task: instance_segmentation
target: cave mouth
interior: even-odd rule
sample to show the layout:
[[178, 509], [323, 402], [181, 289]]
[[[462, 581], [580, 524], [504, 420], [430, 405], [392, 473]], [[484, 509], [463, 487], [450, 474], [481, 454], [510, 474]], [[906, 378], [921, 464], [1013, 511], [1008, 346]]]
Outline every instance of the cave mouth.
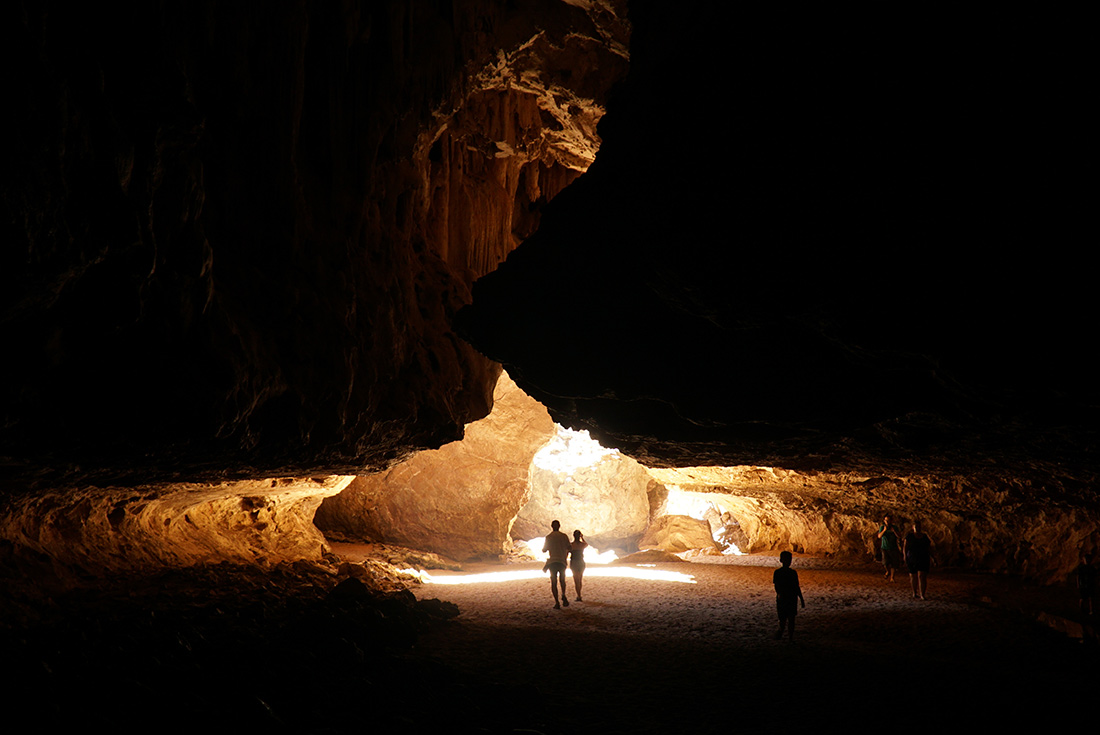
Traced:
[[[590, 547], [585, 560], [594, 564], [608, 563], [642, 550], [672, 553], [737, 554], [751, 542], [741, 530], [743, 515], [760, 509], [728, 499], [726, 492], [705, 492], [658, 480], [651, 470], [617, 450], [600, 445], [586, 430], [568, 428], [554, 422], [546, 410], [502, 372], [495, 391], [493, 408], [488, 417], [467, 426], [465, 438], [434, 450], [419, 453], [385, 471], [355, 478], [343, 491], [322, 501], [313, 521], [331, 542], [380, 543], [435, 554], [457, 563], [492, 561], [528, 562], [542, 559], [542, 539], [556, 520], [568, 536], [579, 530]], [[760, 528], [776, 525], [771, 520], [752, 524]]]
[[[563, 528], [581, 530], [586, 538], [605, 539], [610, 535], [603, 526], [610, 512], [602, 506], [605, 498], [617, 503], [622, 494], [631, 492], [631, 474], [621, 471], [597, 469], [602, 462], [633, 467], [634, 462], [616, 449], [603, 446], [585, 430], [572, 430], [555, 423], [555, 433], [531, 460], [531, 483], [533, 487], [552, 486], [552, 493], [535, 493], [517, 515], [517, 519], [543, 518], [557, 511], [570, 519], [575, 525], [564, 524]], [[641, 538], [625, 547], [610, 545], [604, 548], [592, 542], [585, 558], [587, 563], [608, 563], [617, 559], [620, 553], [656, 548], [684, 553], [719, 550], [723, 554], [742, 554], [732, 536], [739, 524], [732, 514], [733, 508], [724, 508], [720, 495], [687, 491], [674, 484], [664, 488], [658, 508], [651, 508], [649, 525], [659, 517], [680, 516], [709, 525], [710, 537], [698, 533], [693, 540], [682, 539], [675, 544], [646, 542]], [[542, 535], [523, 540], [513, 533], [512, 540], [538, 558], [541, 553]], [[657, 489], [648, 483], [645, 489], [647, 503]], [[637, 500], [641, 500], [640, 488], [636, 488]], [[521, 527], [529, 528], [531, 524], [521, 521]], [[606, 486], [621, 481], [621, 487]]]

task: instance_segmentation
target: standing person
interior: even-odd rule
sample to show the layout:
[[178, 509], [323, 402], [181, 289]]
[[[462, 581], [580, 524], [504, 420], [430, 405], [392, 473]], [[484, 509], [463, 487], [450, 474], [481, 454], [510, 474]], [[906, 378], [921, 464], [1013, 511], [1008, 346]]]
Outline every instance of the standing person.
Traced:
[[913, 530], [904, 538], [903, 551], [905, 560], [911, 579], [914, 599], [925, 600], [927, 586], [927, 576], [931, 564], [935, 564], [935, 559], [932, 553], [932, 547], [930, 538], [922, 532], [921, 522], [919, 520], [913, 522]]
[[794, 556], [788, 551], [783, 551], [780, 555], [781, 567], [775, 570], [773, 574], [773, 583], [776, 593], [776, 600], [779, 623], [779, 629], [775, 637], [778, 640], [782, 639], [785, 629], [789, 628], [789, 639], [793, 640], [798, 601], [802, 601], [800, 606], [805, 607], [805, 602], [800, 587], [797, 572], [790, 568]]
[[901, 555], [898, 529], [893, 525], [891, 515], [885, 514], [883, 524], [877, 533], [877, 537], [880, 541], [882, 561], [885, 569], [884, 577], [893, 583], [896, 570], [901, 567]]
[[[559, 610], [562, 605], [568, 606], [567, 591], [564, 576], [570, 549], [569, 537], [560, 531], [560, 524], [558, 520], [554, 520], [551, 525], [553, 531], [545, 537], [543, 551], [549, 553], [549, 559], [545, 568], [549, 569], [551, 589], [555, 602], [554, 608]], [[558, 588], [559, 583], [561, 590], [561, 603], [559, 603]]]
[[1075, 570], [1076, 582], [1080, 600], [1080, 609], [1082, 614], [1090, 616], [1093, 614], [1093, 600], [1096, 590], [1097, 574], [1096, 569], [1092, 564], [1092, 554], [1083, 552], [1080, 557], [1080, 563]]
[[576, 602], [583, 602], [581, 594], [585, 564], [583, 554], [588, 545], [585, 541], [580, 530], [575, 530], [573, 536], [573, 540], [570, 546], [570, 567], [573, 577], [576, 596]]

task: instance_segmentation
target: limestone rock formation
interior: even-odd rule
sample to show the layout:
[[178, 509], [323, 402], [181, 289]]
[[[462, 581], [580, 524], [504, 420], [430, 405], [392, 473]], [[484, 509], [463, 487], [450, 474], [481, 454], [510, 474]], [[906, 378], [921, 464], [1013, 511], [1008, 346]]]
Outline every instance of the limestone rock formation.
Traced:
[[363, 471], [458, 438], [465, 424], [487, 414], [498, 368], [453, 334], [450, 319], [467, 300], [473, 279], [488, 272], [537, 225], [541, 206], [589, 165], [599, 144], [595, 131], [609, 86], [625, 73], [628, 30], [621, 3], [303, 3], [279, 8], [154, 0], [134, 9], [47, 2], [24, 5], [6, 21], [21, 68], [8, 94], [15, 130], [6, 138], [0, 264], [0, 343], [15, 356], [0, 365], [0, 481], [10, 489], [238, 477]]
[[676, 553], [694, 549], [716, 549], [709, 522], [682, 515], [666, 515], [656, 519], [651, 523], [638, 543], [640, 550], [655, 549]]
[[[0, 487], [9, 494], [0, 528], [15, 545], [89, 568], [317, 554], [322, 541], [303, 521], [303, 541], [273, 537], [308, 516], [304, 495], [286, 520], [278, 487], [260, 492], [258, 477], [321, 477], [390, 469], [420, 449], [444, 446], [487, 411], [500, 365], [559, 422], [650, 466], [691, 471], [668, 485], [712, 498], [708, 512], [736, 519], [746, 548], [864, 555], [880, 513], [922, 518], [947, 562], [1058, 580], [1079, 548], [1096, 549], [1099, 397], [1088, 345], [1093, 333], [1092, 274], [1078, 262], [1089, 232], [1088, 166], [1096, 120], [1085, 96], [1091, 66], [1076, 44], [1025, 29], [931, 28], [773, 23], [749, 7], [710, 24], [711, 6], [635, 0], [618, 0], [328, 4], [269, 7], [150, 0], [134, 10], [45, 1], [13, 5], [4, 24], [19, 69], [8, 90], [11, 123], [0, 192]], [[608, 465], [591, 484], [630, 486], [627, 498], [585, 507], [573, 498], [585, 475], [532, 475], [540, 510], [521, 513], [513, 532], [542, 534], [553, 516], [605, 542], [633, 544], [662, 502], [663, 485]], [[501, 510], [486, 521], [487, 547], [506, 546], [509, 509], [520, 497], [515, 464]], [[432, 494], [419, 492], [416, 516], [392, 519], [427, 538]]]
[[97, 576], [226, 561], [264, 566], [302, 559], [321, 559], [328, 545], [311, 519], [324, 497], [338, 493], [354, 479], [351, 475], [317, 478], [288, 478], [208, 484], [179, 484], [171, 486], [87, 487], [10, 498], [0, 519], [0, 538], [10, 545], [15, 558], [38, 555], [49, 559], [60, 578], [76, 574]]
[[[746, 467], [702, 467], [649, 470], [658, 481], [713, 505], [734, 518], [746, 542], [739, 547], [742, 552], [789, 549], [803, 553], [871, 558], [874, 535], [888, 512], [905, 532], [914, 520], [921, 520], [942, 565], [1018, 574], [1052, 584], [1069, 578], [1081, 551], [1100, 552], [1100, 513], [1093, 506], [1090, 488], [1058, 484], [1055, 478], [1040, 486], [1020, 479], [921, 475], [902, 477], [848, 473], [806, 473], [772, 468]], [[1056, 488], [1062, 499], [1061, 503], [1035, 502]]]
[[322, 502], [314, 521], [332, 539], [381, 541], [435, 552], [460, 561], [481, 558], [495, 559], [509, 551], [511, 523], [527, 499], [531, 458], [552, 436], [555, 428], [545, 409], [518, 389], [506, 374], [502, 374], [496, 387], [491, 415], [467, 427], [464, 440], [420, 453], [384, 472], [358, 477], [343, 492]]

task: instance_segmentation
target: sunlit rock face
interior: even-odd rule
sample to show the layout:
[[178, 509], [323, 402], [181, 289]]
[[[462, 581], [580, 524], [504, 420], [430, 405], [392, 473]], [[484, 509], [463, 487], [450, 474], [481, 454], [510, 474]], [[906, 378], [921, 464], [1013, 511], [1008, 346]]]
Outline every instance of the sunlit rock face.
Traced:
[[595, 130], [609, 86], [626, 72], [627, 27], [620, 3], [426, 3], [306, 4], [278, 8], [155, 1], [124, 9], [44, 2], [26, 6], [13, 22], [11, 52], [22, 60], [9, 94], [13, 128], [4, 168], [0, 265], [0, 343], [20, 359], [4, 359], [0, 379], [0, 434], [6, 483], [12, 489], [89, 481], [98, 484], [309, 473], [384, 467], [414, 450], [458, 439], [465, 424], [486, 414], [498, 368], [453, 334], [449, 320], [468, 299], [470, 282], [493, 268], [538, 223], [541, 206], [589, 165], [599, 142]]
[[655, 519], [638, 543], [640, 549], [657, 549], [674, 553], [682, 552], [694, 549], [716, 549], [709, 522], [682, 515], [665, 515]]
[[601, 549], [614, 548], [633, 550], [637, 548], [637, 540], [649, 523], [648, 488], [653, 482], [643, 466], [615, 451], [605, 449], [582, 433], [559, 430], [556, 436], [533, 459], [530, 476], [530, 498], [519, 512], [512, 531], [513, 539], [531, 539], [550, 533], [552, 520], [559, 520], [563, 531], [571, 535], [574, 530], [581, 530], [589, 544]]
[[340, 495], [324, 500], [316, 515], [316, 523], [329, 538], [353, 541], [379, 541], [436, 552], [458, 560], [497, 558], [512, 547], [509, 533], [514, 517], [527, 500], [530, 465], [534, 454], [554, 435], [554, 426], [545, 408], [519, 390], [506, 375], [502, 375], [496, 387], [491, 415], [467, 427], [465, 438], [436, 450], [424, 451], [384, 472], [358, 477]]
[[0, 519], [0, 539], [10, 544], [14, 558], [47, 557], [60, 577], [112, 574], [224, 561], [265, 566], [302, 559], [320, 559], [327, 549], [326, 540], [311, 521], [323, 498], [338, 493], [354, 479], [351, 475], [296, 479], [292, 478], [207, 484], [97, 488], [89, 487], [10, 498]]
[[1059, 502], [1043, 500], [1052, 490], [1055, 481], [1039, 487], [1023, 481], [992, 481], [932, 475], [900, 477], [846, 473], [807, 473], [771, 468], [744, 466], [740, 467], [700, 467], [649, 470], [654, 477], [690, 497], [695, 504], [712, 505], [737, 520], [742, 552], [789, 549], [802, 553], [868, 558], [873, 551], [874, 536], [887, 513], [904, 533], [917, 519], [932, 539], [939, 562], [943, 565], [1018, 574], [1046, 582], [1064, 581], [1077, 564], [1080, 551], [1100, 552], [1100, 517], [1087, 493], [1061, 486]]

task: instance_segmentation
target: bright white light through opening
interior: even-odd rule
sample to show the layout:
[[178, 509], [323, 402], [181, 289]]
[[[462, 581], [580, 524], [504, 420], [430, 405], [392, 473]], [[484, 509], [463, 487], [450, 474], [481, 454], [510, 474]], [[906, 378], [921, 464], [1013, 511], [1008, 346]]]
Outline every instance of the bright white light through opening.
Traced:
[[[507, 582], [537, 579], [549, 579], [548, 574], [536, 569], [456, 575], [446, 575], [434, 576], [426, 572], [405, 568], [404, 573], [417, 577], [424, 583], [446, 585]], [[663, 581], [696, 584], [693, 575], [651, 568], [625, 567], [603, 567], [585, 570], [585, 577], [628, 578], [656, 581]]]
[[[666, 512], [670, 515], [681, 515], [688, 516], [701, 521], [705, 521], [707, 513], [712, 510], [724, 517], [722, 509], [713, 502], [702, 497], [697, 494], [689, 494], [676, 485], [668, 485], [668, 494], [666, 502]], [[729, 545], [723, 552], [724, 555], [744, 555], [735, 544], [722, 541], [721, 537], [726, 528], [725, 524], [719, 528], [712, 531], [712, 538], [721, 545]]]
[[533, 464], [539, 468], [558, 473], [570, 475], [579, 469], [596, 464], [605, 457], [617, 455], [619, 450], [605, 448], [591, 438], [587, 430], [575, 431], [556, 425], [556, 435], [533, 456]]
[[[610, 549], [606, 551], [601, 552], [590, 546], [584, 553], [584, 560], [587, 564], [597, 564], [601, 565], [610, 563], [616, 561], [618, 557], [614, 550]], [[541, 551], [545, 540], [544, 536], [528, 540], [525, 543], [538, 559], [545, 560], [547, 554]]]

